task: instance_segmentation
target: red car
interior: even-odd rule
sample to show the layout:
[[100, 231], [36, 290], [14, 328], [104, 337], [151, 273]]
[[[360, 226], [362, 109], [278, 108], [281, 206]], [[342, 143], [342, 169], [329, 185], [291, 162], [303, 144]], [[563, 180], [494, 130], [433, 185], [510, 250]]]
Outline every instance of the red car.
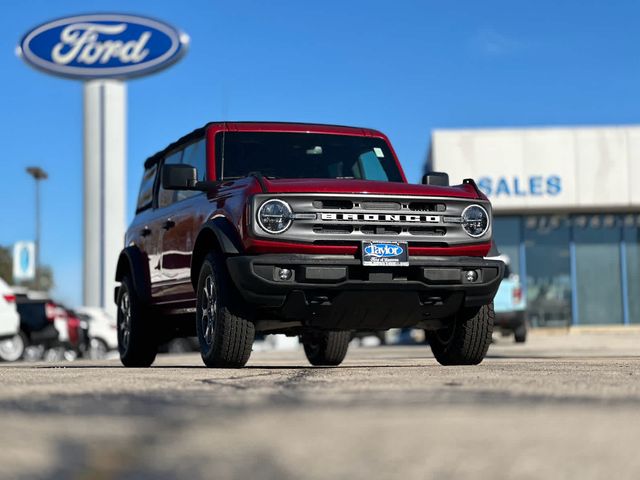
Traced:
[[53, 319], [53, 322], [59, 334], [58, 341], [53, 353], [58, 352], [57, 356], [52, 354], [51, 358], [69, 358], [82, 357], [88, 350], [89, 339], [88, 332], [88, 325], [86, 321], [80, 318], [76, 312], [60, 304], [49, 303], [47, 306]]
[[315, 365], [337, 365], [343, 361], [353, 331], [411, 327], [426, 329], [434, 355], [441, 364], [476, 364], [483, 360], [491, 339], [493, 320], [492, 300], [503, 274], [503, 262], [484, 259], [492, 245], [490, 203], [471, 179], [451, 187], [445, 174], [426, 175], [422, 185], [409, 185], [386, 135], [371, 129], [310, 124], [245, 122], [241, 123], [211, 123], [181, 138], [146, 160], [135, 217], [127, 232], [116, 275], [120, 358], [125, 366], [148, 366], [154, 361], [158, 344], [175, 337], [197, 334], [204, 363], [208, 366], [239, 367], [247, 362], [256, 332], [300, 335], [308, 360]]

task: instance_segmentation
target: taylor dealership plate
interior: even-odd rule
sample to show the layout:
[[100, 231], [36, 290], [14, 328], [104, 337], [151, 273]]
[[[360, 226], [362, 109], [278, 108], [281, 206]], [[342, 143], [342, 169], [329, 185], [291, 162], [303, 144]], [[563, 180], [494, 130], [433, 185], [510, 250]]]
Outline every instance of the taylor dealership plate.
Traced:
[[380, 242], [362, 241], [362, 263], [366, 266], [409, 266], [408, 246], [407, 242]]

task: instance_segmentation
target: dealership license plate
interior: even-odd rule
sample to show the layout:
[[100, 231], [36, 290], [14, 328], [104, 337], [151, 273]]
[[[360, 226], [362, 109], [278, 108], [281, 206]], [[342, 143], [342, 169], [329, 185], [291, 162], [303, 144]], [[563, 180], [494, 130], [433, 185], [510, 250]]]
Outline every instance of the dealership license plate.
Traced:
[[406, 242], [378, 242], [362, 241], [362, 263], [366, 266], [409, 266], [408, 246]]

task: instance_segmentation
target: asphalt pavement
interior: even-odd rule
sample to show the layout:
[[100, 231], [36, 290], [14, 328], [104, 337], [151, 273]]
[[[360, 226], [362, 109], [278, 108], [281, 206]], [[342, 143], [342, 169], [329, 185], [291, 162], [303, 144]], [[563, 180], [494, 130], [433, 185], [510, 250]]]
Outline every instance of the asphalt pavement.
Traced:
[[309, 368], [301, 350], [284, 352], [254, 352], [247, 368], [236, 370], [205, 370], [197, 355], [163, 356], [149, 369], [123, 369], [116, 360], [65, 363], [0, 365], [0, 478], [143, 479], [187, 478], [192, 479], [461, 479], [640, 479], [640, 334], [533, 335], [525, 346], [499, 337], [482, 365], [474, 367], [439, 367], [426, 346], [352, 348], [343, 366], [336, 368]]

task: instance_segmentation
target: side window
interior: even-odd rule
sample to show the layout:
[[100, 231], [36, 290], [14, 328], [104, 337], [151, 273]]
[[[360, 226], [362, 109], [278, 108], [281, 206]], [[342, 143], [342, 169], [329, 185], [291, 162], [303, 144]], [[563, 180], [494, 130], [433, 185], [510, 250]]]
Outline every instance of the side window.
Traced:
[[204, 138], [186, 147], [182, 160], [183, 164], [192, 166], [196, 168], [198, 172], [198, 180], [203, 181], [207, 180], [206, 173], [206, 143]]
[[[163, 208], [170, 205], [176, 201], [176, 190], [164, 190], [162, 187], [162, 182], [160, 177], [159, 183], [158, 198], [158, 207]], [[182, 150], [179, 150], [166, 157], [163, 162], [163, 165], [176, 164], [181, 164]]]
[[156, 163], [145, 169], [140, 187], [137, 201], [136, 214], [151, 207], [153, 199], [153, 190], [158, 164]]
[[[207, 179], [206, 164], [206, 142], [204, 138], [186, 147], [182, 159], [182, 164], [189, 165], [196, 168], [198, 173], [198, 181], [204, 181]], [[176, 202], [201, 193], [203, 192], [186, 190], [176, 191]]]

